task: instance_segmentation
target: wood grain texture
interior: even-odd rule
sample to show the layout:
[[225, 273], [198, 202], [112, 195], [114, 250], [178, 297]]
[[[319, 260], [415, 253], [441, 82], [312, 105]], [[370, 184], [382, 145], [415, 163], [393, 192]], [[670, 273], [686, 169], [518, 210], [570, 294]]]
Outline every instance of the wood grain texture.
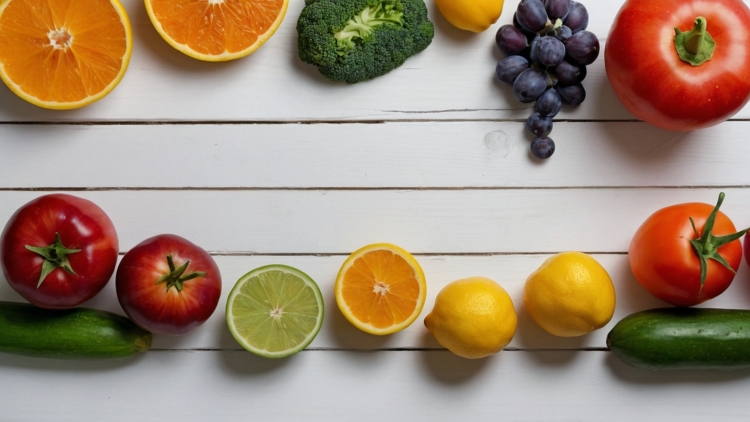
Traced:
[[[632, 234], [645, 218], [660, 207], [682, 202], [715, 202], [720, 190], [728, 193], [723, 209], [740, 228], [750, 226], [750, 173], [746, 169], [750, 107], [743, 110], [730, 122], [691, 134], [668, 133], [636, 121], [617, 100], [606, 78], [602, 55], [588, 70], [586, 103], [559, 113], [552, 136], [559, 146], [553, 158], [543, 163], [530, 159], [524, 122], [531, 111], [495, 80], [493, 69], [502, 56], [493, 43], [496, 29], [510, 22], [517, 2], [507, 2], [500, 21], [483, 34], [470, 34], [451, 27], [427, 0], [436, 29], [433, 45], [387, 76], [353, 86], [330, 83], [297, 57], [295, 24], [304, 1], [293, 0], [278, 34], [250, 57], [230, 63], [203, 63], [170, 48], [152, 28], [141, 0], [124, 0], [135, 36], [133, 58], [123, 82], [107, 98], [81, 110], [57, 112], [35, 108], [0, 86], [0, 223], [4, 223], [19, 206], [44, 193], [61, 190], [93, 200], [111, 216], [117, 228], [123, 253], [145, 238], [161, 233], [177, 233], [212, 251], [224, 278], [223, 298], [212, 318], [194, 332], [182, 337], [154, 336], [154, 350], [130, 360], [101, 362], [57, 361], [0, 354], [0, 422], [53, 421], [205, 421], [209, 420], [350, 421], [600, 421], [746, 421], [750, 412], [745, 395], [750, 385], [750, 371], [652, 372], [628, 368], [603, 349], [608, 330], [621, 318], [635, 311], [665, 306], [639, 286], [630, 272], [626, 253]], [[292, 265], [312, 275], [324, 293], [327, 319], [310, 349], [284, 360], [265, 360], [239, 349], [225, 326], [224, 302], [236, 279], [255, 267], [273, 263]], [[428, 281], [427, 303], [419, 318], [408, 329], [386, 338], [358, 332], [339, 312], [332, 294], [335, 275], [349, 252], [377, 240], [395, 243], [417, 254]], [[606, 267], [617, 288], [617, 307], [613, 320], [605, 328], [576, 339], [555, 338], [537, 327], [523, 307], [524, 280], [552, 253], [567, 250], [589, 251]], [[508, 349], [490, 358], [474, 361], [459, 359], [441, 348], [422, 324], [440, 289], [453, 280], [475, 275], [490, 277], [508, 289], [519, 317], [518, 331]], [[744, 262], [731, 288], [705, 307], [749, 308], [750, 271]], [[591, 24], [602, 45], [622, 0], [587, 0]], [[112, 282], [85, 306], [122, 313]], [[22, 300], [0, 276], [0, 300]]]
[[[551, 253], [569, 250], [589, 252], [625, 252], [635, 231], [648, 216], [661, 207], [684, 202], [703, 202], [715, 204], [720, 189], [626, 189], [387, 190], [251, 190], [93, 191], [69, 192], [93, 201], [108, 213], [118, 231], [121, 251], [126, 251], [146, 238], [162, 233], [174, 233], [187, 238], [209, 251], [224, 253], [307, 254], [348, 254], [366, 244], [384, 241], [397, 244], [414, 253]], [[740, 227], [750, 226], [750, 188], [724, 189], [727, 197], [721, 209]], [[42, 193], [31, 191], [2, 192], [0, 203], [0, 221], [7, 221], [15, 210]]]
[[516, 421], [562, 420], [567, 421], [662, 421], [687, 422], [707, 420], [747, 421], [746, 392], [750, 384], [750, 372], [689, 371], [685, 372], [650, 372], [628, 368], [606, 352], [503, 352], [485, 360], [463, 360], [445, 352], [304, 352], [285, 360], [267, 361], [245, 352], [153, 352], [125, 362], [62, 362], [0, 355], [0, 376], [14, 381], [0, 383], [0, 394], [3, 398], [3, 416], [15, 422], [102, 420], [112, 421], [153, 420], [205, 421], [210, 420], [356, 421], [375, 422], [386, 420], [449, 421], [461, 420], [496, 421], [500, 418]]
[[[558, 144], [554, 159], [543, 163], [529, 158], [530, 139], [522, 122], [401, 122], [381, 124], [122, 125], [0, 125], [0, 188], [422, 188], [477, 188], [665, 186], [750, 186], [750, 172], [746, 171], [750, 145], [745, 138], [746, 122], [731, 122], [693, 133], [670, 133], [643, 123], [581, 122], [557, 122], [552, 135]], [[53, 176], [41, 169], [60, 168]]]
[[[441, 347], [423, 325], [423, 319], [431, 311], [438, 293], [444, 286], [455, 280], [477, 275], [491, 278], [501, 284], [511, 296], [519, 321], [515, 337], [508, 347], [512, 349], [577, 349], [606, 347], [606, 335], [616, 322], [629, 314], [643, 310], [668, 306], [647, 293], [633, 278], [626, 255], [593, 255], [609, 273], [616, 287], [617, 307], [612, 321], [603, 328], [580, 338], [558, 338], [545, 332], [530, 318], [523, 305], [523, 287], [528, 276], [541, 265], [548, 255], [466, 256], [416, 256], [426, 275], [428, 289], [425, 306], [419, 318], [407, 329], [390, 336], [375, 336], [359, 331], [344, 318], [338, 309], [333, 294], [334, 279], [346, 256], [215, 256], [223, 278], [222, 298], [213, 316], [202, 326], [192, 333], [178, 337], [155, 334], [153, 348], [166, 350], [207, 349], [241, 350], [226, 328], [224, 308], [227, 296], [234, 284], [242, 275], [259, 266], [277, 263], [294, 266], [310, 275], [317, 283], [322, 291], [326, 308], [323, 327], [309, 348], [315, 349], [377, 350], [392, 349], [437, 349]], [[750, 273], [744, 263], [734, 282], [725, 294], [700, 306], [727, 308], [746, 308], [750, 295]], [[116, 298], [113, 279], [102, 292], [83, 306], [124, 314]], [[0, 300], [23, 301], [0, 277]]]
[[[225, 63], [205, 63], [191, 58], [175, 50], [162, 40], [150, 23], [141, 0], [123, 0], [133, 25], [134, 45], [130, 66], [120, 85], [106, 98], [91, 106], [74, 111], [58, 112], [38, 108], [21, 100], [4, 87], [0, 87], [0, 121], [246, 121], [472, 119], [527, 119], [531, 108], [514, 100], [510, 89], [496, 82], [494, 74], [495, 65], [503, 56], [494, 44], [494, 34], [501, 25], [510, 24], [517, 2], [507, 2], [500, 20], [488, 30], [478, 35], [451, 27], [428, 0], [430, 16], [436, 27], [435, 40], [428, 49], [407, 61], [401, 68], [383, 77], [352, 86], [330, 82], [321, 77], [314, 67], [303, 63], [298, 59], [296, 21], [304, 3], [300, 0], [292, 0], [285, 19], [275, 35], [257, 51], [247, 58]], [[603, 54], [591, 67], [584, 85], [589, 94], [585, 103], [576, 110], [564, 110], [559, 119], [603, 119], [630, 120], [635, 119], [618, 101], [606, 79]], [[591, 18], [589, 29], [599, 37], [603, 48], [612, 22], [622, 2], [618, 0], [600, 0], [587, 3]], [[735, 117], [750, 118], [747, 107]]]

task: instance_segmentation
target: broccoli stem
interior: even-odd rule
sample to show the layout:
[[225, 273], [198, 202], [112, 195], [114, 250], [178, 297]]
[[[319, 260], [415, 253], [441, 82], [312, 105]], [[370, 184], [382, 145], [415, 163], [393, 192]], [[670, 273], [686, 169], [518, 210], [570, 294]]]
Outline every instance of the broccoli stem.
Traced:
[[339, 55], [343, 55], [355, 48], [355, 41], [360, 38], [363, 41], [369, 41], [371, 36], [374, 32], [376, 27], [385, 24], [392, 24], [398, 27], [402, 27], [402, 21], [403, 13], [394, 9], [396, 2], [392, 0], [387, 0], [374, 6], [367, 7], [348, 21], [346, 26], [340, 31], [334, 34], [334, 37], [337, 41], [337, 47], [336, 51]]

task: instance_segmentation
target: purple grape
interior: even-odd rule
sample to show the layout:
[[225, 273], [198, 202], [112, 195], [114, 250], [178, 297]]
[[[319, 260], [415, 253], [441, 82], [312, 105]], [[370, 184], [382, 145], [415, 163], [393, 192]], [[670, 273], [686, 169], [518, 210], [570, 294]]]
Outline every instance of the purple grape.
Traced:
[[515, 80], [513, 84], [514, 97], [523, 103], [530, 103], [536, 100], [547, 88], [547, 77], [546, 72], [536, 68], [529, 68], [521, 73]]
[[556, 38], [548, 36], [545, 36], [533, 45], [531, 53], [532, 57], [535, 57], [537, 62], [538, 62], [545, 66], [555, 66], [562, 62], [565, 57], [566, 52], [566, 48], [564, 44]]
[[572, 31], [567, 26], [563, 25], [562, 26], [556, 29], [555, 34], [554, 36], [559, 40], [563, 42], [564, 42], [572, 36]]
[[563, 61], [553, 68], [549, 70], [551, 75], [555, 77], [560, 83], [567, 85], [572, 85], [583, 81], [587, 75], [587, 70], [585, 66], [570, 63], [566, 61]]
[[519, 22], [517, 17], [517, 13], [514, 13], [513, 20], [513, 26], [522, 31], [527, 37], [527, 39], [531, 40], [537, 35], [535, 31], [531, 31], [523, 27]]
[[502, 51], [509, 56], [515, 55], [521, 53], [526, 48], [528, 44], [526, 36], [517, 28], [511, 25], [504, 25], [499, 28], [496, 34], [496, 42], [501, 51]]
[[527, 130], [538, 137], [545, 137], [549, 135], [552, 131], [553, 125], [552, 117], [544, 116], [537, 112], [532, 114], [526, 121], [526, 126]]
[[558, 19], [565, 19], [568, 13], [570, 8], [571, 0], [545, 0], [545, 9], [547, 13], [548, 17], [550, 21], [554, 22]]
[[538, 98], [535, 104], [535, 111], [542, 116], [547, 116], [551, 118], [558, 114], [562, 106], [562, 101], [558, 92], [553, 88], [549, 88]]
[[537, 62], [538, 62], [537, 51], [537, 46], [540, 41], [542, 37], [538, 35], [532, 40], [530, 44], [529, 57], [532, 63]]
[[496, 67], [496, 75], [499, 81], [512, 86], [516, 79], [521, 73], [529, 68], [529, 63], [527, 59], [521, 56], [516, 55], [507, 57], [499, 62]]
[[521, 26], [530, 31], [537, 32], [541, 31], [546, 27], [548, 20], [547, 14], [541, 0], [521, 0], [517, 8], [516, 16], [518, 21]]
[[580, 83], [571, 85], [567, 85], [558, 83], [555, 87], [564, 103], [569, 105], [575, 107], [579, 105], [584, 101], [586, 97], [586, 93], [584, 88]]
[[586, 29], [589, 21], [589, 15], [584, 5], [574, 0], [571, 3], [568, 15], [562, 22], [571, 29], [573, 34]]
[[594, 62], [598, 57], [600, 50], [600, 45], [596, 35], [591, 32], [585, 30], [576, 33], [565, 42], [565, 45], [568, 58], [574, 63], [582, 65], [588, 65]]
[[540, 159], [546, 159], [552, 156], [555, 150], [555, 143], [551, 138], [547, 137], [538, 137], [532, 141], [531, 146], [531, 151], [534, 156]]

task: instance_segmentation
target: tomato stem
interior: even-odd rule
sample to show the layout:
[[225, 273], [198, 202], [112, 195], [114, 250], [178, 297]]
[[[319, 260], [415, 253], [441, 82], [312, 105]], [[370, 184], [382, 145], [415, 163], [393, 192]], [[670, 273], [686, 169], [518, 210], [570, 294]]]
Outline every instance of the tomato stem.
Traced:
[[191, 262], [189, 260], [177, 268], [170, 253], [166, 258], [170, 272], [158, 278], [155, 284], [166, 283], [166, 289], [168, 292], [170, 288], [175, 287], [179, 293], [183, 290], [185, 281], [191, 280], [196, 278], [205, 276], [208, 273], [199, 271], [183, 275]]
[[705, 17], [700, 16], [695, 19], [692, 30], [684, 32], [680, 31], [679, 28], [675, 27], [675, 33], [674, 42], [678, 55], [681, 60], [694, 66], [698, 66], [711, 59], [717, 45], [712, 37], [707, 31], [707, 21]]
[[41, 274], [37, 286], [39, 288], [47, 276], [57, 268], [61, 268], [70, 274], [76, 275], [69, 262], [68, 255], [80, 252], [80, 249], [70, 249], [63, 246], [59, 233], [55, 233], [55, 243], [44, 247], [40, 247], [25, 245], [26, 249], [35, 253], [43, 257], [44, 261], [42, 265]]
[[721, 191], [717, 204], [710, 214], [704, 225], [702, 235], [698, 232], [693, 219], [689, 217], [690, 222], [695, 234], [696, 239], [689, 240], [700, 260], [700, 291], [704, 285], [707, 274], [708, 259], [712, 259], [718, 262], [731, 271], [736, 275], [736, 270], [732, 268], [728, 262], [720, 255], [718, 251], [722, 246], [738, 239], [746, 233], [748, 229], [732, 234], [724, 236], [714, 236], [712, 232], [716, 217], [725, 197], [725, 194]]

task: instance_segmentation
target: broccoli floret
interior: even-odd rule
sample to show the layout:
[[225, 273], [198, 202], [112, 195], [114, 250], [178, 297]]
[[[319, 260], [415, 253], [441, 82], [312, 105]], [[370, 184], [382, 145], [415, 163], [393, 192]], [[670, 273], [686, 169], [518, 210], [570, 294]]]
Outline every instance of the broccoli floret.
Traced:
[[306, 6], [302, 11], [297, 23], [299, 56], [302, 61], [317, 66], [321, 74], [330, 80], [356, 83], [382, 75], [402, 65], [407, 58], [422, 51], [428, 47], [434, 35], [434, 25], [428, 20], [427, 10], [423, 0], [306, 0]]

